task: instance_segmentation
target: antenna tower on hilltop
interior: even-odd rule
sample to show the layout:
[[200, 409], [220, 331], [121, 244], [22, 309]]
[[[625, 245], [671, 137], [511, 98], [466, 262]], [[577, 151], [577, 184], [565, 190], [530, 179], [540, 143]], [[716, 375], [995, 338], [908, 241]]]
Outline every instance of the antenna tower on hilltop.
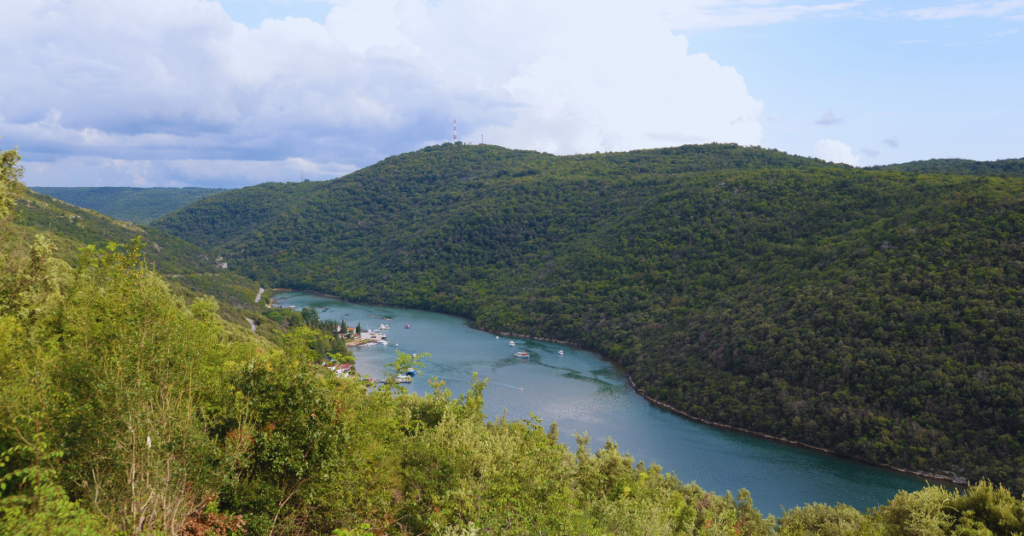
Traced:
[[457, 120], [453, 120], [453, 142], [457, 142]]

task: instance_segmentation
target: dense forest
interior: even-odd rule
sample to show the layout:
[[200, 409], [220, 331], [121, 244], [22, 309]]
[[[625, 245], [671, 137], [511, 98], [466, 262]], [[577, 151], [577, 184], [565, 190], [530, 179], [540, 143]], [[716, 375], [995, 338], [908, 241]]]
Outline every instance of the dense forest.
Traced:
[[90, 209], [119, 220], [139, 224], [146, 224], [163, 215], [181, 208], [198, 199], [226, 191], [225, 189], [188, 187], [182, 188], [97, 187], [33, 187], [34, 191], [66, 202], [79, 207]]
[[866, 169], [935, 174], [969, 175], [986, 176], [1000, 176], [1004, 178], [1011, 175], [1024, 176], [1024, 158], [989, 161], [978, 161], [962, 159], [935, 159], [871, 167]]
[[[578, 437], [575, 453], [558, 442], [557, 424], [543, 431], [536, 420], [487, 419], [481, 410], [486, 378], [456, 397], [439, 381], [428, 396], [409, 395], [395, 380], [369, 390], [358, 376], [342, 378], [320, 365], [323, 357], [313, 342], [324, 337], [316, 311], [278, 311], [296, 323], [275, 341], [237, 329], [217, 317], [218, 303], [211, 297], [184, 297], [143, 259], [144, 243], [81, 247], [73, 264], [62, 260], [54, 240], [75, 241], [53, 230], [26, 238], [9, 217], [22, 190], [16, 152], [0, 152], [0, 483], [0, 534], [25, 535], [163, 534], [196, 536], [214, 534], [371, 536], [381, 534], [464, 536], [491, 534], [737, 535], [764, 536], [771, 534], [1013, 535], [1024, 531], [1024, 504], [1005, 489], [984, 482], [962, 492], [931, 486], [914, 493], [901, 492], [886, 504], [863, 513], [844, 505], [813, 504], [790, 510], [779, 518], [761, 516], [746, 491], [720, 497], [619, 453], [613, 441], [593, 452], [586, 437]], [[391, 370], [404, 371], [415, 359], [399, 353]], [[21, 211], [41, 210], [40, 205], [23, 205]]]
[[1023, 186], [1019, 177], [957, 175], [858, 169], [763, 149], [716, 144], [665, 149], [562, 157], [481, 145], [446, 144], [395, 157], [333, 181], [253, 186], [204, 199], [153, 224], [219, 254], [244, 275], [279, 286], [320, 291], [351, 300], [414, 307], [468, 316], [484, 329], [558, 339], [594, 349], [621, 362], [644, 393], [695, 416], [829, 449], [851, 457], [970, 481], [986, 478], [1024, 491], [1024, 250]]

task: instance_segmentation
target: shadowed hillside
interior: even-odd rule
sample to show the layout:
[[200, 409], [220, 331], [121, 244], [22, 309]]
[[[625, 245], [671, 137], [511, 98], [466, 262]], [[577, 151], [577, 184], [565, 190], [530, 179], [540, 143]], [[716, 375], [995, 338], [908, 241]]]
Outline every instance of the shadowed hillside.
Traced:
[[207, 188], [145, 188], [123, 187], [34, 187], [33, 190], [77, 206], [94, 210], [118, 220], [141, 224], [146, 224], [163, 215], [181, 208], [198, 199], [226, 191], [225, 189]]

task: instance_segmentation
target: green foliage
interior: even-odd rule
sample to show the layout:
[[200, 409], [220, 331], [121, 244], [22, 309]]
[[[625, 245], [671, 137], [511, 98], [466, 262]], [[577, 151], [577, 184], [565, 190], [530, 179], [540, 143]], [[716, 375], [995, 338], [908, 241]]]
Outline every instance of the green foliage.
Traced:
[[620, 361], [644, 393], [698, 417], [804, 442], [868, 461], [974, 480], [984, 477], [1024, 491], [1024, 253], [1014, 238], [1024, 233], [1024, 186], [1015, 178], [933, 175], [849, 168], [763, 149], [718, 144], [607, 154], [562, 157], [495, 147], [448, 144], [398, 156], [333, 181], [253, 186], [206, 198], [157, 222], [157, 226], [220, 252], [249, 276], [281, 286], [327, 292], [347, 300], [420, 308], [468, 316], [482, 329], [569, 341]]
[[[397, 377], [400, 375], [408, 375], [409, 368], [420, 367], [424, 366], [421, 360], [430, 356], [430, 354], [426, 353], [416, 355], [408, 354], [400, 351], [396, 351], [397, 358], [392, 362], [385, 365], [385, 369], [391, 369], [386, 374], [386, 383], [393, 388], [398, 389], [402, 392], [406, 392], [405, 388], [397, 385]], [[474, 376], [474, 381], [476, 380], [476, 376]]]
[[86, 209], [90, 209], [118, 220], [144, 225], [159, 217], [184, 207], [196, 200], [227, 191], [226, 189], [186, 187], [182, 188], [93, 187], [33, 187], [34, 191]]
[[[309, 349], [316, 351], [316, 362], [322, 361], [325, 357], [337, 362], [355, 362], [343, 339], [338, 335], [338, 322], [321, 320], [315, 308], [308, 308], [304, 307], [301, 312], [290, 309], [276, 308], [265, 309], [262, 314], [264, 318], [268, 319], [286, 328], [304, 326], [310, 328], [312, 336], [307, 338]], [[280, 342], [283, 336], [279, 333], [270, 339]], [[259, 320], [256, 324], [262, 324]]]
[[[20, 445], [10, 448], [0, 456], [0, 468], [5, 469], [0, 481], [0, 534], [15, 536], [48, 535], [89, 536], [111, 533], [111, 528], [103, 518], [90, 512], [77, 503], [70, 500], [64, 489], [60, 486], [56, 471], [49, 466], [61, 458], [61, 452], [49, 452], [42, 436], [38, 435], [33, 438], [31, 446]], [[7, 471], [7, 465], [17, 456], [32, 459], [37, 463], [23, 468]]]
[[249, 526], [258, 530], [299, 524], [315, 498], [315, 489], [339, 477], [347, 435], [336, 405], [337, 395], [330, 378], [321, 369], [310, 367], [309, 338], [316, 335], [307, 327], [288, 334], [289, 359], [254, 360], [240, 366], [229, 376], [229, 386], [235, 394], [239, 427], [232, 431], [232, 440], [246, 446], [249, 460], [239, 483], [223, 498], [229, 507], [250, 513]]
[[12, 206], [21, 195], [24, 187], [21, 182], [24, 172], [24, 168], [19, 165], [21, 158], [16, 149], [12, 149], [5, 151], [0, 151], [0, 220], [6, 219]]
[[935, 159], [872, 167], [866, 169], [874, 169], [915, 173], [941, 174], [987, 176], [1001, 176], [1005, 178], [1010, 175], [1020, 176], [1024, 174], [1024, 158], [990, 161], [977, 161], [961, 159]]
[[372, 536], [373, 533], [369, 531], [370, 525], [365, 523], [354, 529], [336, 529], [332, 532], [332, 536]]
[[[4, 413], [11, 417], [7, 433], [23, 438], [42, 433], [31, 424], [35, 423], [66, 453], [57, 470], [62, 482], [75, 484], [71, 498], [89, 501], [92, 507], [122, 530], [175, 530], [187, 514], [197, 508], [205, 494], [216, 490], [220, 482], [212, 464], [223, 459], [202, 415], [203, 402], [217, 390], [209, 374], [222, 357], [215, 301], [197, 300], [187, 307], [171, 295], [161, 277], [138, 267], [138, 240], [124, 254], [112, 246], [98, 255], [87, 249], [71, 277], [61, 282], [64, 300], [51, 319], [24, 322], [25, 327], [36, 331], [34, 345], [20, 344], [5, 365]], [[21, 423], [22, 414], [34, 417]]]

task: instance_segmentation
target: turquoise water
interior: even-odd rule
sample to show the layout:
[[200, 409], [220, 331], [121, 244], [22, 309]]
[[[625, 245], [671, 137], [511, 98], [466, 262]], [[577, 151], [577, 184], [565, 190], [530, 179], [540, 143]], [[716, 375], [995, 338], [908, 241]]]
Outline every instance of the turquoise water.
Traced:
[[[658, 464], [685, 482], [694, 481], [703, 488], [722, 494], [748, 488], [757, 506], [765, 514], [813, 502], [832, 504], [840, 502], [862, 509], [885, 503], [900, 489], [911, 491], [924, 487], [925, 480], [816, 451], [693, 422], [653, 405], [632, 390], [622, 369], [595, 353], [564, 345], [520, 338], [509, 339], [469, 328], [464, 318], [415, 310], [353, 304], [307, 293], [287, 292], [274, 295], [277, 302], [286, 306], [327, 308], [319, 316], [371, 329], [387, 323], [389, 345], [354, 349], [358, 372], [376, 378], [383, 378], [383, 366], [394, 359], [396, 351], [432, 354], [424, 361], [423, 374], [416, 377], [409, 389], [421, 393], [428, 391], [427, 377], [443, 378], [455, 395], [468, 390], [474, 372], [490, 380], [484, 395], [486, 413], [493, 418], [506, 410], [510, 418], [528, 418], [531, 412], [544, 420], [545, 426], [553, 420], [559, 423], [561, 441], [576, 449], [572, 433], [588, 433], [596, 450], [610, 437], [638, 461]], [[519, 349], [531, 353], [528, 359], [512, 356]]]

